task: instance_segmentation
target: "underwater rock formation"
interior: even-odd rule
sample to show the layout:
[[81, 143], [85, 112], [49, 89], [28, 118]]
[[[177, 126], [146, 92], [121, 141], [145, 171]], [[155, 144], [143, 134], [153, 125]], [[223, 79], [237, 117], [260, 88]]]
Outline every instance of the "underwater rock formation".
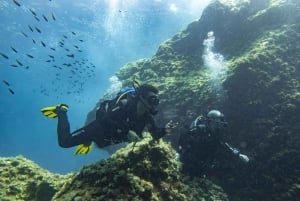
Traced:
[[151, 201], [170, 200], [186, 201], [187, 200], [227, 200], [227, 196], [220, 187], [215, 185], [208, 180], [202, 179], [191, 180], [180, 173], [180, 163], [174, 150], [170, 145], [162, 141], [159, 142], [153, 141], [150, 134], [141, 141], [135, 144], [131, 143], [126, 147], [119, 150], [109, 158], [98, 162], [94, 164], [83, 167], [77, 175], [75, 175], [71, 182], [65, 185], [63, 189], [57, 193], [53, 200], [58, 201], [64, 201], [74, 200], [78, 201], [93, 200], [130, 200], [143, 201], [147, 200]]
[[[298, 200], [300, 193], [300, 157], [300, 123], [300, 57], [300, 0], [236, 0], [232, 1], [220, 0], [212, 3], [205, 9], [200, 19], [192, 23], [184, 30], [162, 44], [154, 56], [149, 59], [142, 59], [124, 66], [117, 74], [124, 85], [129, 85], [133, 78], [156, 85], [160, 90], [161, 108], [157, 118], [161, 122], [166, 122], [169, 118], [181, 123], [177, 133], [184, 132], [184, 127], [200, 114], [205, 114], [211, 109], [219, 109], [224, 113], [229, 124], [228, 132], [226, 139], [249, 155], [251, 162], [246, 166], [223, 160], [218, 181], [229, 195], [230, 200]], [[216, 77], [212, 77], [211, 67], [221, 63], [223, 68]], [[205, 42], [211, 38], [214, 42], [210, 50]], [[173, 135], [171, 141], [176, 149], [177, 135]], [[224, 60], [220, 60], [214, 53], [218, 53], [223, 56]]]
[[50, 201], [54, 195], [64, 184], [73, 174], [69, 174], [64, 176], [58, 174], [54, 174], [41, 168], [33, 162], [21, 156], [15, 157], [0, 157], [0, 200], [3, 201]]
[[134, 200], [139, 201], [150, 200], [148, 201], [173, 200], [183, 201], [188, 200], [195, 201], [200, 200], [223, 201], [227, 201], [228, 199], [222, 188], [205, 179], [191, 179], [181, 174], [180, 171], [181, 164], [178, 160], [175, 150], [169, 144], [162, 141], [158, 142], [153, 142], [150, 134], [141, 141], [135, 144], [131, 143], [126, 147], [119, 150], [109, 158], [84, 167], [76, 174], [59, 175], [46, 171], [33, 162], [21, 156], [5, 158], [0, 158], [0, 201], [70, 201], [103, 200], [107, 201], [112, 200]]
[[[152, 58], [132, 62], [121, 68], [117, 75], [125, 86], [130, 85], [133, 78], [156, 85], [160, 90], [160, 112], [157, 116], [158, 122], [162, 124], [171, 119], [180, 123], [177, 131], [168, 137], [175, 149], [177, 136], [185, 130], [184, 126], [189, 124], [197, 115], [206, 113], [211, 109], [219, 109], [224, 113], [229, 124], [228, 133], [225, 137], [234, 146], [239, 148], [250, 157], [250, 164], [243, 165], [223, 159], [217, 175], [212, 179], [223, 188], [218, 187], [209, 180], [202, 179], [202, 172], [192, 176], [186, 171], [183, 176], [175, 151], [166, 142], [154, 143], [148, 138], [138, 143], [132, 151], [133, 143], [118, 151], [108, 159], [82, 168], [78, 174], [64, 178], [60, 176], [35, 176], [40, 174], [33, 171], [34, 167], [30, 168], [20, 168], [24, 164], [5, 158], [1, 163], [1, 184], [0, 196], [7, 200], [37, 200], [37, 194], [43, 200], [49, 200], [55, 193], [54, 200], [58, 201], [71, 200], [77, 201], [84, 200], [228, 200], [224, 192], [229, 193], [229, 200], [235, 201], [246, 200], [278, 201], [283, 200], [295, 201], [299, 199], [300, 191], [300, 123], [300, 57], [300, 0], [220, 0], [215, 1], [206, 8], [199, 20], [192, 23], [184, 30], [162, 44]], [[215, 71], [214, 67], [221, 67], [216, 75], [212, 76]]]

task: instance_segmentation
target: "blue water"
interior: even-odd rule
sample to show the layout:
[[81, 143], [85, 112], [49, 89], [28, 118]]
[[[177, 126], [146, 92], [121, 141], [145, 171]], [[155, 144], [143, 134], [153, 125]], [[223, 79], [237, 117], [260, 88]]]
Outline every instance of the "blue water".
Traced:
[[[84, 124], [87, 114], [110, 86], [109, 78], [121, 67], [127, 63], [138, 59], [151, 57], [157, 49], [160, 43], [170, 38], [176, 33], [184, 29], [192, 21], [198, 19], [209, 0], [205, 1], [192, 0], [188, 1], [178, 0], [67, 0], [60, 1], [18, 0], [20, 6], [16, 5], [12, 0], [0, 0], [1, 35], [0, 46], [0, 52], [10, 57], [7, 59], [0, 55], [0, 156], [4, 157], [22, 155], [34, 161], [41, 166], [53, 172], [62, 173], [76, 171], [83, 165], [108, 157], [109, 155], [105, 150], [94, 149], [91, 154], [82, 156], [73, 156], [74, 148], [65, 149], [58, 146], [56, 136], [56, 119], [50, 119], [43, 116], [39, 108], [59, 103], [66, 103], [71, 107], [68, 113], [72, 131], [80, 127]], [[34, 16], [30, 9], [35, 13], [39, 21]], [[31, 55], [35, 58], [30, 58], [27, 54]], [[12, 51], [12, 46], [17, 52]], [[45, 43], [45, 48], [41, 42]], [[9, 86], [3, 82], [8, 82]]]

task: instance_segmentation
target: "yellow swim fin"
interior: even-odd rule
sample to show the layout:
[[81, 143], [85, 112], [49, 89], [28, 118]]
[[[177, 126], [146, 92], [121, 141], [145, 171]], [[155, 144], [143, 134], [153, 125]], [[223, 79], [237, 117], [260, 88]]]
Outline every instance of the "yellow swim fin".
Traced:
[[64, 104], [58, 104], [58, 105], [46, 107], [41, 109], [41, 112], [47, 117], [51, 118], [55, 118], [57, 117], [57, 113], [54, 111], [58, 108], [62, 110], [63, 110], [67, 111], [68, 109], [68, 105]]
[[91, 152], [92, 148], [92, 143], [88, 144], [82, 144], [78, 145], [74, 153], [74, 155], [85, 154], [87, 154]]

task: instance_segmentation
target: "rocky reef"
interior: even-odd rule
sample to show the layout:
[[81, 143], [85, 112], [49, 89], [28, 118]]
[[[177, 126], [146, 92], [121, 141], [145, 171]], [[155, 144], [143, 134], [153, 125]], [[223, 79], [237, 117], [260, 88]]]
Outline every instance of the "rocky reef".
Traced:
[[140, 142], [130, 144], [126, 147], [119, 150], [109, 158], [94, 164], [82, 168], [78, 174], [74, 177], [70, 183], [65, 185], [63, 189], [57, 193], [54, 199], [55, 201], [72, 200], [80, 201], [91, 200], [142, 200], [140, 201], [149, 200], [202, 200], [227, 200], [227, 195], [223, 193], [222, 189], [208, 180], [200, 179], [191, 180], [183, 176], [180, 172], [180, 163], [174, 150], [170, 145], [162, 141], [160, 142], [153, 141], [149, 134]]
[[[224, 113], [229, 124], [226, 140], [249, 156], [251, 161], [247, 165], [235, 163], [224, 158], [216, 176], [204, 180], [201, 173], [190, 176], [188, 172], [182, 173], [176, 153], [169, 143], [162, 141], [157, 143], [146, 137], [143, 141], [136, 143], [133, 150], [133, 143], [118, 151], [108, 159], [82, 168], [76, 175], [66, 177], [55, 175], [42, 176], [33, 170], [42, 171], [35, 166], [27, 168], [19, 161], [27, 161], [20, 157], [16, 160], [4, 158], [1, 163], [1, 186], [0, 195], [3, 200], [48, 200], [54, 195], [53, 200], [59, 201], [104, 200], [204, 200], [263, 201], [298, 200], [300, 195], [300, 126], [299, 122], [300, 116], [300, 4], [299, 0], [219, 0], [212, 3], [205, 9], [200, 19], [192, 23], [183, 31], [161, 44], [154, 57], [130, 63], [123, 67], [116, 74], [125, 86], [131, 85], [133, 79], [153, 84], [160, 89], [160, 112], [157, 116], [157, 122], [163, 124], [171, 119], [180, 123], [176, 132], [164, 139], [171, 142], [175, 150], [177, 137], [185, 131], [185, 125], [189, 125], [192, 120], [200, 114], [205, 114], [211, 109], [219, 109]], [[215, 77], [214, 73], [210, 67], [215, 67], [216, 63], [224, 68]], [[207, 42], [213, 42], [209, 48]]]
[[[300, 2], [296, 0], [237, 0], [231, 1], [219, 0], [212, 3], [205, 9], [200, 19], [192, 23], [184, 30], [162, 44], [154, 56], [149, 59], [142, 59], [125, 66], [116, 74], [125, 85], [129, 85], [133, 78], [156, 85], [160, 90], [161, 108], [157, 118], [161, 123], [172, 119], [182, 124], [170, 140], [176, 149], [177, 136], [184, 131], [184, 127], [200, 114], [205, 114], [211, 109], [219, 109], [225, 114], [230, 126], [226, 140], [242, 150], [250, 156], [251, 162], [247, 166], [224, 160], [217, 181], [229, 195], [230, 200], [298, 200], [300, 192], [300, 168], [299, 164], [300, 126], [300, 57]], [[215, 55], [213, 62], [220, 62], [227, 67], [216, 77], [212, 77], [211, 65], [217, 65], [204, 57]], [[212, 49], [207, 49], [204, 43], [213, 31], [214, 36]], [[221, 62], [220, 55], [224, 56]], [[218, 58], [216, 53], [220, 54]]]
[[170, 144], [163, 141], [158, 142], [152, 140], [150, 133], [140, 142], [130, 144], [126, 147], [119, 150], [109, 158], [84, 167], [76, 174], [70, 174], [65, 176], [53, 174], [40, 168], [32, 162], [22, 157], [10, 158], [1, 158], [0, 162], [1, 172], [0, 182], [1, 180], [0, 200], [7, 201], [59, 201], [114, 200], [138, 200], [142, 201], [147, 200], [151, 201], [168, 200], [176, 200], [180, 201], [191, 200], [206, 200], [219, 201], [228, 199], [222, 188], [205, 179], [192, 179], [180, 173], [181, 164], [178, 159], [175, 151]]
[[64, 175], [54, 174], [50, 172], [39, 167], [38, 165], [22, 156], [16, 156], [18, 157], [0, 158], [0, 200], [3, 201], [50, 201], [56, 192], [73, 176], [72, 174]]

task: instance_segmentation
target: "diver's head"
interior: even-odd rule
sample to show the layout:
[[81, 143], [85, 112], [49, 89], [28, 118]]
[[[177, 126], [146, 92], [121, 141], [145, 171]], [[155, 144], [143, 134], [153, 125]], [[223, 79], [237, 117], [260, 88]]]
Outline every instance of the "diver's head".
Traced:
[[148, 111], [153, 115], [157, 114], [157, 110], [156, 107], [157, 107], [159, 103], [158, 94], [158, 89], [155, 87], [151, 85], [147, 84], [142, 84], [144, 85], [139, 86], [137, 90], [138, 96], [142, 104], [146, 109]]
[[214, 133], [215, 132], [219, 131], [223, 129], [227, 126], [227, 122], [226, 122], [223, 114], [218, 110], [212, 110], [208, 112], [207, 117], [207, 126], [210, 132]]

